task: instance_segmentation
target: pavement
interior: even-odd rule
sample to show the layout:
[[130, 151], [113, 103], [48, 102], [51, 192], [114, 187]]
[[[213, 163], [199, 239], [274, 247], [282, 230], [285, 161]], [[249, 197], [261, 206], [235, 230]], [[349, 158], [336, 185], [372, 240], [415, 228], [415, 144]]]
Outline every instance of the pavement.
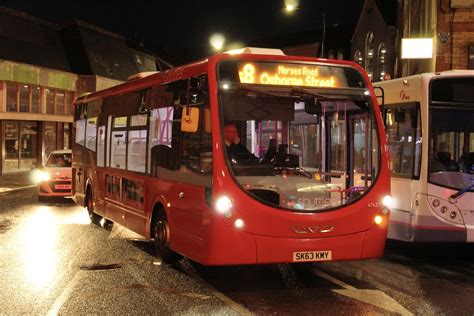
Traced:
[[0, 194], [2, 193], [19, 190], [36, 186], [30, 178], [31, 171], [25, 171], [27, 172], [22, 172], [0, 175]]

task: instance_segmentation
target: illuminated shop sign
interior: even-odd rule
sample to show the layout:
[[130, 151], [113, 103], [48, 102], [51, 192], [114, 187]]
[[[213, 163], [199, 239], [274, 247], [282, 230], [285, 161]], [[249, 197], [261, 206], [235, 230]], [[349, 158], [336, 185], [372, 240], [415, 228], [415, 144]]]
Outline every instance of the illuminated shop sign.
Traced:
[[270, 63], [251, 63], [247, 62], [238, 65], [239, 78], [241, 83], [251, 84], [274, 85], [295, 86], [318, 87], [345, 87], [347, 84], [341, 67], [333, 67], [317, 65]]

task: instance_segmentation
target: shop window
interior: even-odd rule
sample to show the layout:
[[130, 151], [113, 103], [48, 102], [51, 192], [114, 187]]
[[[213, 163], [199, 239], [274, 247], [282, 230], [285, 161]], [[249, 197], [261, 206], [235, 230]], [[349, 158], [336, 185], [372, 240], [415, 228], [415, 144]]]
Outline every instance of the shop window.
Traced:
[[60, 115], [64, 115], [65, 113], [65, 108], [64, 110], [65, 102], [65, 95], [64, 91], [56, 91], [55, 97], [56, 105], [56, 114]]
[[34, 113], [38, 113], [40, 112], [40, 108], [41, 92], [40, 87], [36, 86], [32, 86], [31, 89], [31, 112]]
[[65, 106], [65, 114], [68, 115], [72, 115], [73, 113], [73, 93], [71, 92], [65, 92], [65, 102], [64, 100]]
[[59, 149], [63, 149], [64, 143], [63, 144], [64, 138], [63, 139], [64, 130], [64, 124], [68, 124], [67, 123], [63, 123], [59, 122], [58, 124], [57, 122], [57, 148]]
[[30, 110], [30, 86], [28, 85], [20, 84], [19, 87], [20, 99], [19, 97], [20, 103], [20, 112], [29, 112]]
[[19, 110], [17, 108], [18, 102], [18, 85], [15, 83], [10, 82], [6, 82], [7, 89], [6, 106], [6, 110], [11, 112], [15, 112]]
[[49, 157], [48, 156], [52, 151], [56, 150], [56, 143], [57, 145], [56, 138], [56, 123], [54, 122], [44, 122], [44, 140], [43, 138], [44, 144], [44, 149], [45, 157]]
[[20, 169], [24, 170], [28, 170], [34, 168], [37, 162], [38, 137], [37, 122], [21, 122], [20, 125]]
[[55, 114], [55, 94], [54, 90], [50, 89], [45, 89], [46, 97], [46, 114]]
[[63, 148], [65, 149], [69, 149], [71, 148], [70, 143], [70, 123], [64, 123], [63, 140]]
[[20, 122], [14, 121], [4, 121], [4, 129], [5, 151], [5, 157], [3, 169], [4, 172], [14, 171], [18, 170], [19, 150], [19, 128], [18, 123]]

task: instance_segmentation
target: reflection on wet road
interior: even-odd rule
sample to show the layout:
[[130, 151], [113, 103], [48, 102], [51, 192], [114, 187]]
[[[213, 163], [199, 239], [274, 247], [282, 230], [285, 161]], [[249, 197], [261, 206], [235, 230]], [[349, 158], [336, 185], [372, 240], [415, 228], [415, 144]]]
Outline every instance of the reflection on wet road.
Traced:
[[111, 231], [90, 224], [86, 211], [70, 203], [37, 203], [33, 192], [26, 191], [15, 197], [0, 195], [0, 293], [6, 300], [0, 300], [0, 314], [85, 314], [92, 313], [125, 314], [215, 314], [223, 315], [252, 314], [264, 315], [311, 314], [472, 314], [474, 309], [474, 248], [470, 245], [409, 245], [389, 242], [383, 259], [376, 260], [311, 264], [214, 267], [205, 267], [187, 260], [172, 266], [165, 265], [153, 255], [153, 247], [138, 236], [119, 226], [114, 226]]

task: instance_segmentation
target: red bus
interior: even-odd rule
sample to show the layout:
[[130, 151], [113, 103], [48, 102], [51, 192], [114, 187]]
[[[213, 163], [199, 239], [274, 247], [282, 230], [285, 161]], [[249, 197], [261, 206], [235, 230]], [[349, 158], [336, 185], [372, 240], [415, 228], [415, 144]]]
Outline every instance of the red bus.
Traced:
[[370, 81], [362, 69], [352, 62], [288, 56], [277, 50], [248, 48], [240, 51], [218, 54], [206, 59], [169, 70], [146, 75], [123, 84], [79, 98], [75, 106], [73, 157], [73, 192], [76, 203], [87, 208], [92, 222], [97, 223], [102, 219], [120, 224], [154, 242], [158, 255], [166, 262], [173, 262], [184, 256], [205, 265], [280, 263], [314, 261], [351, 260], [381, 257], [385, 244], [389, 211], [386, 205], [389, 199], [389, 172], [383, 124]]

